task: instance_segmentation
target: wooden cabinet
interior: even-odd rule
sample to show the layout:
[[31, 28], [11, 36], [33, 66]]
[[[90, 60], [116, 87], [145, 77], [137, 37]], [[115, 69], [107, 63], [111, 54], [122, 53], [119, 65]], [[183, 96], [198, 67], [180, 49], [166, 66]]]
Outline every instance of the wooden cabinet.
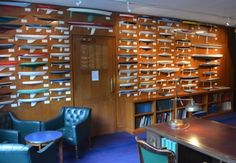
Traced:
[[[127, 99], [125, 107], [126, 115], [126, 131], [133, 133], [139, 132], [144, 130], [144, 127], [148, 126], [154, 123], [160, 123], [165, 122], [170, 119], [174, 115], [173, 106], [173, 102], [174, 96], [162, 96], [156, 95], [158, 96], [153, 96], [145, 98], [133, 98]], [[206, 91], [200, 90], [195, 93], [190, 94], [184, 93], [178, 93], [177, 110], [177, 115], [179, 119], [182, 119], [194, 116], [199, 117], [207, 117], [232, 111], [232, 91], [230, 88], [222, 87], [223, 88], [215, 89], [210, 91]], [[202, 109], [201, 111], [190, 113], [186, 112], [185, 107], [190, 101], [185, 99], [194, 99], [195, 103], [199, 105]]]

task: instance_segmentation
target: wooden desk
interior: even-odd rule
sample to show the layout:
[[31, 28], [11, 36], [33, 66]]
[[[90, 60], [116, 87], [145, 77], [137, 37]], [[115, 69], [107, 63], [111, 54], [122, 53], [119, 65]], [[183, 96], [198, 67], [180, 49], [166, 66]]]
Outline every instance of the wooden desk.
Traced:
[[236, 128], [225, 125], [217, 122], [196, 118], [191, 118], [184, 120], [187, 124], [185, 128], [181, 129], [174, 129], [169, 127], [167, 124], [168, 123], [156, 124], [147, 127], [147, 142], [152, 145], [159, 147], [161, 146], [161, 137], [165, 137], [174, 141], [182, 145], [200, 152], [217, 159], [229, 163], [236, 163]]

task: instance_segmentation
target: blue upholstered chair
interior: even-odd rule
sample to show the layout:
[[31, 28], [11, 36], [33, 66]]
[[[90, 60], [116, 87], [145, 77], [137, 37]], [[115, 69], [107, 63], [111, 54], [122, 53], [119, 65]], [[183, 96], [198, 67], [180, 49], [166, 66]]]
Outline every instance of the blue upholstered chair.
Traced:
[[57, 163], [58, 160], [57, 156], [58, 152], [57, 148], [58, 149], [57, 145], [53, 142], [50, 143], [40, 150], [38, 150], [38, 147], [33, 147], [28, 145], [20, 144], [12, 144], [4, 143], [0, 144], [0, 162], [3, 163]]
[[0, 113], [0, 144], [1, 142], [16, 143], [24, 143], [24, 137], [29, 134], [35, 132], [40, 131], [41, 126], [41, 122], [40, 121], [22, 120], [17, 119], [11, 112], [4, 112]]
[[152, 146], [145, 142], [146, 141], [141, 140], [137, 137], [135, 137], [138, 146], [138, 150], [140, 159], [140, 163], [175, 163], [175, 155], [172, 151], [165, 149], [159, 149]]
[[90, 108], [82, 107], [63, 107], [60, 112], [58, 116], [53, 119], [50, 120], [45, 122], [42, 122], [42, 130], [57, 130], [62, 132], [64, 140], [71, 144], [75, 146], [76, 158], [78, 158], [78, 146], [87, 141], [88, 141], [89, 144], [90, 138], [91, 118], [91, 110]]

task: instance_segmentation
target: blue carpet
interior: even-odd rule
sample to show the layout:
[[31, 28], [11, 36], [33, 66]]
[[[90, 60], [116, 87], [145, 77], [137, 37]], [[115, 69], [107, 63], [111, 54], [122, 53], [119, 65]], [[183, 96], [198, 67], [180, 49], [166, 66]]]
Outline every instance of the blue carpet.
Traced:
[[[108, 134], [93, 138], [93, 140], [92, 147], [84, 152], [79, 160], [74, 159], [74, 150], [69, 148], [64, 150], [64, 162], [67, 163], [129, 163], [127, 162], [134, 163], [139, 163], [139, 158], [136, 144], [135, 140], [135, 136], [125, 132], [118, 132], [120, 133]], [[147, 134], [140, 134], [138, 135], [141, 139], [145, 139], [146, 135]]]
[[[135, 136], [125, 132], [119, 132], [117, 133], [109, 134], [100, 136], [93, 138], [91, 148], [84, 151], [80, 151], [81, 155], [80, 159], [76, 160], [75, 157], [74, 153], [74, 149], [69, 146], [64, 148], [64, 162], [67, 163], [139, 163], [139, 158], [136, 144], [135, 140]], [[213, 120], [218, 122], [234, 126], [236, 127], [236, 113], [229, 113], [231, 114], [227, 114], [214, 117], [208, 118], [209, 120]], [[145, 133], [137, 135], [142, 139], [146, 140], [146, 135]]]
[[236, 112], [232, 112], [234, 113], [230, 113], [217, 116], [208, 118], [210, 120], [212, 120], [222, 123], [236, 127]]

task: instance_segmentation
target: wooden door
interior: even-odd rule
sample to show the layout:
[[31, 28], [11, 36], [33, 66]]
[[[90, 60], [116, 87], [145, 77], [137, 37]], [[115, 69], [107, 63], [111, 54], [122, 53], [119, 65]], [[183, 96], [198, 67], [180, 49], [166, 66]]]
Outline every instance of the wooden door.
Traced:
[[97, 135], [101, 134], [114, 132], [116, 128], [116, 109], [114, 87], [114, 67], [115, 43], [115, 38], [111, 37], [87, 36], [73, 36], [73, 44], [74, 50], [73, 59], [74, 67], [73, 65], [74, 79], [74, 106], [86, 106], [92, 108], [92, 135]]

